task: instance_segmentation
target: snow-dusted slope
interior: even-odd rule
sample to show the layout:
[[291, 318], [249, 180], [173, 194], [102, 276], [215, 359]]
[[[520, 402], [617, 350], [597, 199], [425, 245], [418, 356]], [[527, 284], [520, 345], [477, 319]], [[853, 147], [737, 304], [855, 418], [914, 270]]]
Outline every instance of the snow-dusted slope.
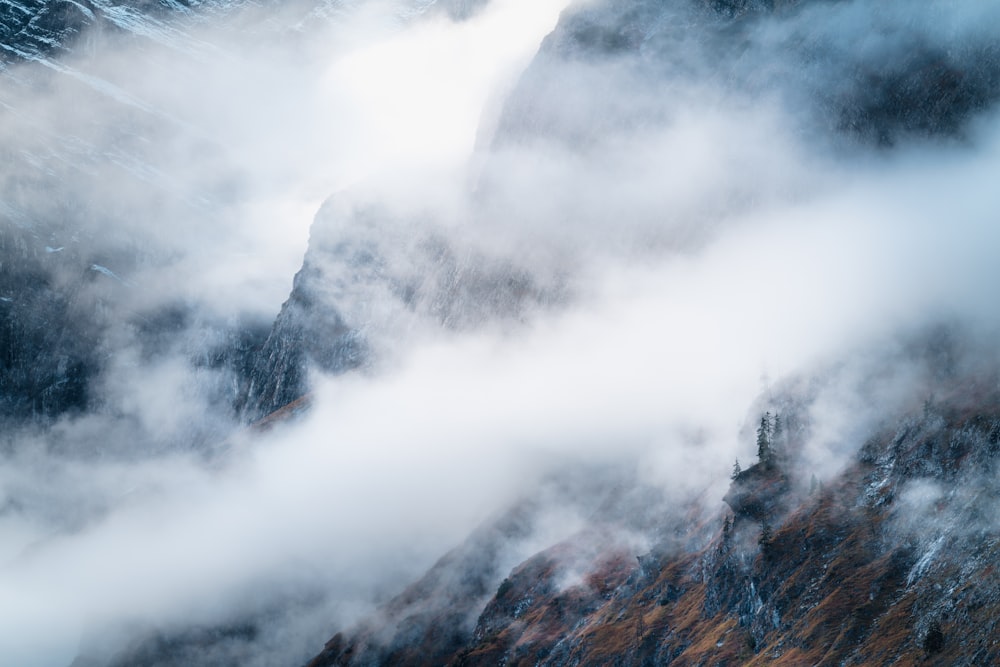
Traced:
[[[0, 643], [36, 655], [77, 653], [77, 665], [273, 664], [272, 656], [307, 660], [339, 629], [315, 664], [526, 664], [879, 661], [991, 659], [993, 530], [969, 517], [989, 507], [997, 414], [992, 344], [970, 345], [980, 328], [992, 333], [996, 196], [984, 189], [1000, 152], [991, 133], [1000, 81], [995, 9], [974, 0], [925, 3], [693, 0], [581, 1], [570, 6], [529, 64], [536, 40], [521, 37], [533, 12], [492, 13], [484, 2], [80, 2], [5, 2], [0, 102], [0, 434], [11, 468], [0, 514], [12, 561], [0, 564], [0, 585], [30, 606], [0, 609], [22, 631]], [[726, 511], [719, 515], [731, 453], [753, 446], [738, 422], [763, 384], [749, 422], [774, 409], [786, 419], [782, 455], [735, 473]], [[528, 500], [476, 533], [398, 596], [399, 577], [434, 562], [426, 553], [514, 495]], [[237, 430], [269, 414], [304, 416], [286, 431]], [[481, 44], [503, 56], [506, 70], [478, 84]], [[958, 321], [947, 335], [900, 339], [948, 317]], [[768, 366], [805, 378], [772, 392]], [[548, 31], [562, 5], [550, 1], [530, 30]], [[481, 10], [497, 34], [455, 27]], [[390, 599], [365, 621], [357, 607]], [[966, 584], [974, 575], [990, 585], [979, 597]], [[228, 456], [200, 458], [216, 442]], [[304, 395], [319, 384], [314, 412]], [[448, 92], [483, 85], [468, 97]]]

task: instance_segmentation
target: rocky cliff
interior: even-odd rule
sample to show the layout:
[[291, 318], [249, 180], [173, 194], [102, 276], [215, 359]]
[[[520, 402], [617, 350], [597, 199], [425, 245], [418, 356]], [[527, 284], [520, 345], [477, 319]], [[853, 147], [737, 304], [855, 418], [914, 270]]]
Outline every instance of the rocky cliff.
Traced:
[[[2, 372], [3, 418], [15, 423], [45, 422], [89, 408], [100, 408], [97, 385], [114, 355], [135, 344], [151, 357], [180, 346], [214, 364], [231, 356], [226, 344], [202, 346], [186, 335], [196, 315], [180, 300], [164, 305], [150, 303], [135, 276], [168, 265], [172, 251], [133, 221], [159, 217], [160, 212], [183, 219], [204, 215], [204, 209], [178, 192], [149, 137], [178, 135], [178, 127], [128, 93], [88, 72], [87, 59], [124, 41], [138, 48], [167, 43], [181, 55], [192, 39], [183, 31], [194, 15], [190, 3], [168, 2], [8, 2], [0, 10], [0, 115], [3, 119], [3, 175], [0, 184], [0, 236], [0, 293], [4, 327]], [[234, 337], [237, 349], [253, 344], [253, 325], [232, 327], [218, 320], [199, 333], [205, 340]], [[45, 97], [70, 100], [87, 113], [54, 112]]]
[[[988, 517], [996, 503], [995, 467], [1000, 446], [1000, 398], [993, 375], [955, 378], [938, 386], [938, 399], [910, 413], [888, 416], [842, 471], [820, 484], [789, 457], [780, 462], [758, 463], [735, 475], [709, 539], [660, 546], [640, 554], [619, 548], [592, 549], [593, 537], [582, 534], [544, 550], [511, 570], [480, 609], [474, 626], [441, 617], [429, 626], [409, 623], [438, 598], [417, 586], [390, 603], [377, 631], [357, 629], [336, 635], [311, 665], [437, 664], [460, 665], [807, 665], [989, 664], [1000, 658], [992, 639], [1000, 593], [994, 566], [997, 544], [995, 525]], [[780, 447], [793, 453], [804, 430], [782, 439]], [[686, 525], [688, 533], [705, 533], [706, 526], [696, 521]], [[676, 509], [661, 516], [665, 526], [676, 521]], [[457, 566], [446, 558], [432, 576], [441, 579], [440, 569]]]
[[[441, 594], [418, 585], [386, 605], [384, 614], [335, 635], [309, 666], [405, 664], [422, 665], [812, 665], [987, 664], [1000, 658], [991, 640], [998, 599], [995, 526], [982, 518], [995, 503], [995, 460], [1000, 427], [995, 378], [989, 374], [945, 375], [923, 407], [885, 415], [843, 469], [821, 482], [795, 456], [808, 434], [807, 412], [785, 412], [792, 425], [774, 444], [782, 453], [735, 474], [722, 511], [706, 523], [697, 514], [675, 531], [686, 536], [643, 553], [608, 545], [585, 532], [528, 558], [499, 581], [474, 623], [446, 616], [437, 605]], [[996, 38], [974, 30], [962, 39], [927, 25], [894, 23], [896, 8], [880, 14], [864, 3], [780, 2], [635, 3], [594, 3], [567, 10], [507, 102], [495, 140], [497, 151], [554, 141], [585, 151], [606, 136], [673, 113], [647, 85], [693, 75], [722, 84], [746, 100], [777, 99], [805, 110], [798, 132], [823, 136], [840, 150], [888, 149], [901, 143], [961, 139], [972, 121], [996, 102], [1000, 89], [1000, 62]], [[846, 40], [836, 34], [861, 16], [871, 33]], [[591, 86], [604, 94], [580, 95], [566, 85]], [[664, 512], [663, 525], [674, 525], [678, 511]]]

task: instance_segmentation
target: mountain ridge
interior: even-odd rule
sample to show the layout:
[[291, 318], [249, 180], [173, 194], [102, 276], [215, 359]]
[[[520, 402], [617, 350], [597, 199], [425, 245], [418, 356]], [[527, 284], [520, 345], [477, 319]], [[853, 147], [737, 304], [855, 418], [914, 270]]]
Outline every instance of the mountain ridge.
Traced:
[[[994, 377], [958, 378], [950, 385], [953, 400], [901, 416], [895, 426], [874, 433], [842, 473], [807, 491], [805, 479], [769, 490], [784, 464], [758, 463], [736, 475], [726, 499], [730, 507], [711, 521], [716, 527], [707, 545], [698, 549], [635, 554], [615, 550], [599, 552], [576, 585], [559, 585], [561, 555], [572, 543], [551, 547], [514, 568], [495, 592], [462, 646], [443, 660], [411, 655], [401, 660], [374, 656], [365, 634], [339, 633], [309, 666], [396, 664], [425, 665], [619, 665], [986, 664], [1000, 658], [989, 639], [1000, 600], [1000, 585], [992, 566], [998, 543], [994, 530], [983, 534], [966, 514], [984, 511], [984, 495], [996, 499], [991, 476], [1000, 447], [1000, 398]], [[932, 502], [934, 528], [921, 527], [920, 515], [908, 516], [914, 498], [924, 493], [926, 484], [943, 485]], [[415, 646], [433, 642], [433, 632], [408, 640]], [[750, 501], [764, 493], [769, 502]]]

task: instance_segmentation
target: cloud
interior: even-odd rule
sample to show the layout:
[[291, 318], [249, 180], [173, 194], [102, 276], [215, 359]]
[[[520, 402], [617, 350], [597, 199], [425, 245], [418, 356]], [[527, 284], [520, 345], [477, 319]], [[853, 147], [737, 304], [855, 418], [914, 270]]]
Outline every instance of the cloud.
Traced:
[[[562, 3], [496, 2], [463, 24], [436, 17], [402, 25], [363, 15], [363, 38], [331, 50], [310, 43], [305, 65], [282, 46], [235, 58], [232, 34], [217, 38], [226, 57], [184, 59], [175, 70], [153, 49], [135, 66], [128, 52], [86, 64], [179, 122], [144, 124], [156, 173], [154, 192], [169, 183], [180, 195], [161, 210], [143, 187], [122, 191], [119, 163], [99, 161], [81, 185], [104, 181], [89, 203], [124, 207], [112, 229], [155, 239], [168, 257], [129, 276], [136, 304], [190, 298], [206, 321], [246, 308], [272, 312], [287, 293], [312, 213], [330, 192], [345, 187], [312, 234], [368, 235], [402, 263], [423, 236], [437, 235], [460, 257], [507, 260], [544, 283], [557, 274], [570, 288], [508, 327], [488, 321], [459, 330], [415, 324], [405, 306], [376, 290], [348, 292], [347, 312], [393, 311], [382, 322], [387, 361], [364, 376], [316, 379], [312, 410], [302, 420], [265, 434], [230, 433], [210, 398], [217, 376], [178, 352], [147, 359], [126, 331], [102, 386], [102, 410], [61, 420], [50, 432], [16, 434], [4, 463], [0, 585], [1, 655], [24, 665], [68, 663], [87, 625], [218, 623], [283, 604], [308, 588], [322, 600], [284, 619], [303, 643], [268, 648], [297, 659], [328, 637], [308, 635], [358, 617], [378, 595], [413, 578], [482, 521], [561, 474], [626, 465], [671, 502], [700, 493], [717, 506], [733, 457], [752, 460], [753, 444], [744, 434], [770, 378], [819, 377], [810, 397], [813, 428], [805, 464], [824, 472], [843, 464], [875, 417], [866, 410], [904, 404], [924, 388], [920, 369], [899, 352], [898, 334], [944, 320], [984, 338], [998, 326], [989, 288], [997, 283], [994, 177], [1000, 162], [996, 115], [983, 114], [962, 143], [923, 141], [882, 154], [815, 136], [816, 118], [773, 91], [750, 96], [719, 81], [635, 67], [632, 60], [551, 64], [564, 87], [533, 89], [574, 141], [567, 146], [548, 134], [508, 144], [477, 124], [484, 110], [502, 134], [517, 104], [502, 113], [491, 107], [556, 18]], [[817, 12], [850, 23], [860, 4], [815, 7], [750, 35], [763, 44], [788, 42]], [[176, 451], [191, 429], [219, 437], [209, 453]], [[938, 33], [930, 14], [918, 13], [920, 27], [939, 39], [971, 28], [965, 17]], [[79, 87], [75, 82], [31, 102], [47, 114]], [[101, 147], [104, 123], [80, 117], [85, 144]], [[372, 201], [392, 214], [365, 229], [356, 216]], [[741, 66], [773, 62], [752, 48]], [[823, 39], [852, 34], [819, 26]], [[580, 499], [582, 523], [595, 512]], [[204, 344], [197, 329], [186, 351]]]

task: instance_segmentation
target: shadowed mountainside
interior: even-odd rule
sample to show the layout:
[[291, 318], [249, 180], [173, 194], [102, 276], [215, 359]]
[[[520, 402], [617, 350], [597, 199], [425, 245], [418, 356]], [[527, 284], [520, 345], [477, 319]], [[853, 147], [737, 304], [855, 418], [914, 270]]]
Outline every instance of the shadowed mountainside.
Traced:
[[[574, 555], [587, 542], [583, 535], [549, 548], [514, 568], [483, 607], [472, 630], [452, 623], [444, 641], [439, 623], [424, 629], [401, 622], [428, 601], [407, 593], [393, 601], [378, 633], [362, 628], [335, 636], [310, 666], [398, 664], [506, 665], [851, 665], [990, 664], [1000, 659], [1000, 652], [991, 640], [1000, 610], [1000, 582], [994, 566], [1000, 541], [992, 515], [999, 499], [995, 484], [1000, 444], [1000, 397], [994, 377], [951, 381], [942, 400], [894, 420], [894, 425], [874, 433], [845, 469], [821, 485], [801, 478], [808, 473], [787, 462], [755, 465], [735, 476], [725, 502], [730, 506], [713, 520], [717, 528], [707, 545], [692, 550], [660, 549], [641, 555], [621, 550], [599, 550], [583, 560]], [[379, 643], [423, 648], [396, 660], [377, 650]], [[780, 445], [794, 451], [798, 436], [793, 434]], [[565, 573], [569, 561], [579, 572], [568, 582]]]

